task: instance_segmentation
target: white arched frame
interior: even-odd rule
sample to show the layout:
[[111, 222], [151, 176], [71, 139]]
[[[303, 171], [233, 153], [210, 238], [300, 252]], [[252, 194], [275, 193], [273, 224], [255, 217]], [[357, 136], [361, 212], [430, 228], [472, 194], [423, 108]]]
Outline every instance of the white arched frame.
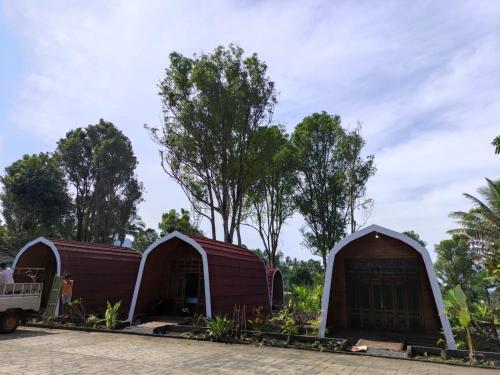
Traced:
[[174, 238], [177, 238], [193, 247], [201, 256], [202, 260], [204, 277], [205, 299], [205, 308], [207, 318], [212, 318], [210, 285], [209, 276], [208, 261], [206, 252], [199, 243], [198, 244], [195, 240], [180, 232], [174, 231], [159, 239], [149, 246], [143, 254], [142, 257], [131, 303], [129, 313], [128, 320], [131, 324], [134, 318], [135, 310], [140, 289], [145, 265], [149, 254], [153, 251], [160, 245]]
[[[40, 243], [46, 245], [53, 253], [55, 257], [56, 261], [56, 275], [61, 275], [61, 261], [59, 252], [53, 242], [43, 237], [40, 237], [26, 244], [18, 253], [13, 263], [13, 268], [15, 269], [18, 261], [23, 254], [30, 248], [35, 245]], [[55, 315], [57, 318], [59, 311], [59, 298], [55, 310]]]
[[336, 254], [348, 244], [353, 241], [372, 233], [379, 233], [401, 241], [410, 246], [420, 254], [424, 262], [426, 271], [431, 287], [446, 341], [448, 349], [456, 349], [456, 345], [448, 318], [446, 314], [439, 285], [431, 259], [427, 250], [420, 244], [416, 241], [405, 235], [377, 225], [371, 225], [352, 234], [339, 241], [330, 252], [328, 257], [327, 268], [325, 276], [321, 315], [320, 332], [320, 337], [324, 337], [325, 335], [328, 314], [328, 310], [333, 271]]

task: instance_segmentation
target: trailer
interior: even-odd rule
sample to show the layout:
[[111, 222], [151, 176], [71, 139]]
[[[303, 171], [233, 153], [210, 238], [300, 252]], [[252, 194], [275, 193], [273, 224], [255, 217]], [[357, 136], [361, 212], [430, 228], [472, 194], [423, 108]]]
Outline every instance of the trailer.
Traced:
[[39, 311], [40, 307], [43, 287], [43, 283], [15, 283], [13, 284], [5, 284], [0, 287], [0, 332], [5, 333], [10, 333], [15, 331], [20, 322], [24, 322], [29, 317], [33, 315]]

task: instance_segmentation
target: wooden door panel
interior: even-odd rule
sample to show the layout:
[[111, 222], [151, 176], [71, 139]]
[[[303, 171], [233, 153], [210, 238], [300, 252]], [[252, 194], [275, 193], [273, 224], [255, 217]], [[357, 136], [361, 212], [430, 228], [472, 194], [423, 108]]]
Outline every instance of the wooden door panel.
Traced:
[[417, 264], [412, 262], [395, 260], [383, 261], [360, 261], [356, 260], [347, 263], [347, 305], [349, 314], [348, 321], [349, 326], [355, 328], [397, 331], [416, 331], [422, 328], [421, 299], [417, 281]]

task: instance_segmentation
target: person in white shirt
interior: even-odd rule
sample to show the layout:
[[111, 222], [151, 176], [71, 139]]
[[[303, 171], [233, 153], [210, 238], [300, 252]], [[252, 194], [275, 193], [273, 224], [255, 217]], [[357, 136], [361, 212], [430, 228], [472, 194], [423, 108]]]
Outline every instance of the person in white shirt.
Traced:
[[14, 280], [13, 275], [14, 271], [9, 267], [7, 267], [6, 263], [0, 263], [0, 293], [4, 293], [4, 289], [6, 284], [14, 284]]

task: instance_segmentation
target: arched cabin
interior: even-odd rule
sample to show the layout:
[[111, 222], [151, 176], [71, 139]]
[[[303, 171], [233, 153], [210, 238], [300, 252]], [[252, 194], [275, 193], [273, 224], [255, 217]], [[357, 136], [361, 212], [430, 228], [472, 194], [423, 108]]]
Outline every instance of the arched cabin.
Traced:
[[[87, 313], [97, 313], [101, 314], [105, 311], [107, 301], [114, 302], [121, 301], [121, 313], [128, 312], [134, 288], [141, 257], [140, 253], [132, 249], [96, 243], [45, 238], [41, 237], [30, 242], [21, 249], [14, 260], [13, 268], [43, 268], [43, 289], [41, 307], [46, 307], [55, 274], [60, 275], [70, 274], [74, 282], [72, 299], [82, 299]], [[15, 274], [15, 282], [26, 282], [30, 280], [20, 279], [27, 276]], [[61, 312], [56, 308], [56, 316]]]
[[265, 265], [252, 251], [242, 247], [194, 235], [181, 233], [176, 231], [164, 236], [148, 247], [144, 253], [140, 266], [129, 315], [129, 321], [133, 322], [135, 318], [150, 315], [180, 316], [187, 309], [192, 314], [196, 313], [211, 317], [217, 315], [227, 315], [231, 318], [235, 308], [245, 309], [246, 317], [251, 317], [257, 308], [262, 307], [264, 313], [269, 314], [270, 308]]
[[424, 247], [412, 239], [400, 233], [376, 225], [372, 225], [348, 236], [334, 246], [329, 254], [324, 286], [320, 335], [324, 338], [327, 328], [329, 335], [367, 336], [376, 338], [433, 343], [443, 334], [449, 348], [456, 348], [450, 325], [444, 309], [441, 293], [430, 256]]
[[267, 275], [269, 291], [269, 296], [271, 304], [273, 310], [278, 309], [283, 306], [284, 300], [284, 288], [283, 277], [281, 272], [278, 268], [270, 267], [267, 270]]

